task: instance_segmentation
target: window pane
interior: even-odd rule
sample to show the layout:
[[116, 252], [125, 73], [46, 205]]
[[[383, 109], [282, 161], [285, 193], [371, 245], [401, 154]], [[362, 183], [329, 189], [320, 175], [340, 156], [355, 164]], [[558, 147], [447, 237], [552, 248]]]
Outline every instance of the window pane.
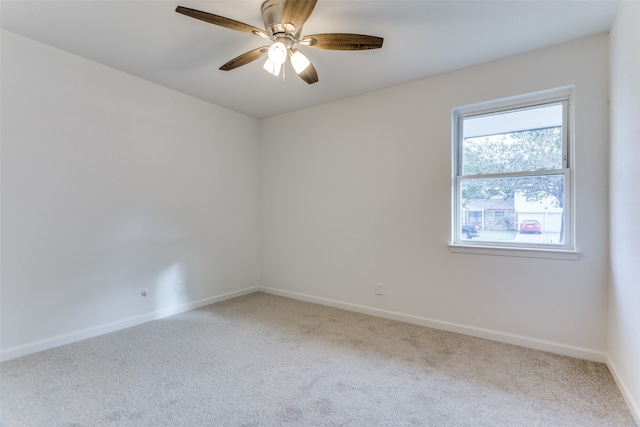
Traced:
[[562, 133], [563, 112], [561, 103], [541, 107], [477, 117], [463, 118], [462, 165], [462, 175], [504, 173], [550, 169], [559, 169], [563, 168]]
[[[522, 244], [564, 244], [564, 228], [565, 182], [563, 174], [556, 174], [488, 179], [466, 179], [461, 181], [461, 237], [480, 241]], [[470, 235], [468, 226], [478, 227], [474, 235]]]

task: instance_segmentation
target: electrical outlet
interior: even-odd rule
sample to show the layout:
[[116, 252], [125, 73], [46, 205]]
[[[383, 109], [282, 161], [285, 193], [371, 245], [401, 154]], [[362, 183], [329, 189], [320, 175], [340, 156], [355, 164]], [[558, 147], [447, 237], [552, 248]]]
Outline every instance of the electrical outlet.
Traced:
[[382, 282], [376, 282], [376, 294], [379, 295], [383, 295], [383, 291], [384, 285]]
[[181, 281], [176, 281], [175, 284], [175, 292], [183, 292], [183, 282]]

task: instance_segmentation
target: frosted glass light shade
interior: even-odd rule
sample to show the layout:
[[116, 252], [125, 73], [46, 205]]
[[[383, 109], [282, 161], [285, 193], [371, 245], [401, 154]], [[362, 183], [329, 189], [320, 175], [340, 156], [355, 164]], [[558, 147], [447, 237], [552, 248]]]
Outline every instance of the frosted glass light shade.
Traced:
[[287, 47], [281, 42], [276, 42], [271, 45], [268, 51], [268, 57], [272, 62], [276, 64], [281, 65], [285, 62], [287, 55]]
[[290, 58], [292, 66], [297, 74], [301, 73], [309, 66], [310, 62], [308, 58], [298, 50], [293, 50]]
[[263, 67], [264, 69], [275, 76], [279, 76], [282, 66], [282, 64], [278, 64], [273, 62], [269, 57], [264, 64]]

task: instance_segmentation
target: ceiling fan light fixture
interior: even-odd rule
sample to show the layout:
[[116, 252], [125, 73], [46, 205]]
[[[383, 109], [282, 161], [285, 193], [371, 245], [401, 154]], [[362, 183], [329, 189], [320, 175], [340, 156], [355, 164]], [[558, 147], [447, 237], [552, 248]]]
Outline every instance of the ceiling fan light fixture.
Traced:
[[244, 53], [222, 65], [219, 70], [228, 71], [250, 63], [266, 55], [268, 59], [262, 67], [275, 77], [283, 73], [283, 81], [286, 70], [284, 63], [288, 60], [300, 78], [310, 85], [318, 82], [318, 76], [314, 66], [306, 56], [292, 47], [297, 44], [318, 49], [355, 51], [359, 50], [378, 49], [382, 47], [383, 41], [382, 37], [348, 33], [326, 33], [307, 35], [302, 36], [302, 28], [314, 10], [317, 0], [263, 0], [261, 11], [265, 30], [232, 19], [182, 6], [176, 6], [176, 12], [208, 23], [233, 30], [256, 35], [271, 41], [271, 46], [266, 45]]
[[297, 49], [292, 49], [290, 59], [292, 65], [294, 69], [297, 74], [301, 74], [310, 64], [310, 60], [301, 52]]
[[278, 65], [282, 65], [285, 61], [287, 57], [288, 50], [284, 43], [277, 41], [272, 44], [268, 51], [268, 56], [269, 60]]
[[282, 64], [278, 64], [274, 62], [269, 58], [267, 58], [267, 59], [263, 66], [264, 69], [275, 76], [279, 76], [282, 66]]

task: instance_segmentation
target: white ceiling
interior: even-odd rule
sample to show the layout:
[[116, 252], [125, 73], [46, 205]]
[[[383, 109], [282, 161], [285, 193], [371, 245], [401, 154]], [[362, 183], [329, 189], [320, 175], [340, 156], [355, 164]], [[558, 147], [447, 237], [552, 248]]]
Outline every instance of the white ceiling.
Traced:
[[3, 0], [0, 5], [2, 28], [218, 105], [256, 118], [260, 118], [328, 102], [408, 82], [609, 30], [619, 4], [619, 0], [469, 1], [391, 1], [319, 0], [302, 33], [350, 32], [384, 37], [383, 49], [366, 51], [332, 51], [301, 47], [317, 68], [319, 83], [308, 85], [289, 68], [284, 81], [264, 72], [261, 59], [232, 71], [218, 71], [220, 66], [240, 54], [266, 44], [259, 37], [206, 23], [174, 12], [177, 5], [198, 9], [263, 28], [260, 12], [261, 0], [209, 1], [138, 0], [134, 1], [61, 1]]

